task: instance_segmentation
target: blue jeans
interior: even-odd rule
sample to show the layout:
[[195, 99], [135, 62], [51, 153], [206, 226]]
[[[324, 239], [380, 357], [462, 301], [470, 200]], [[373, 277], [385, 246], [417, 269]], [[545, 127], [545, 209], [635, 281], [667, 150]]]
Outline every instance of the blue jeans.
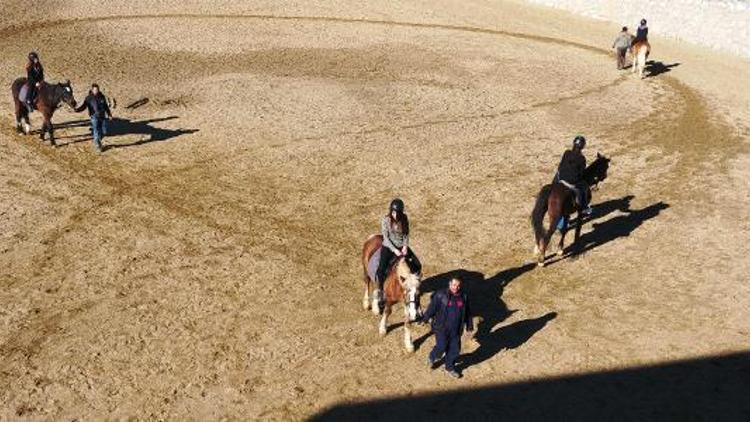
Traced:
[[97, 148], [101, 148], [102, 145], [101, 142], [103, 138], [107, 133], [107, 121], [105, 117], [98, 117], [95, 115], [91, 115], [91, 121], [92, 133], [94, 146]]
[[434, 362], [437, 361], [445, 352], [445, 368], [450, 371], [455, 370], [455, 363], [460, 353], [461, 345], [461, 337], [458, 333], [454, 334], [444, 331], [439, 331], [435, 333], [436, 343], [429, 356], [430, 360]]

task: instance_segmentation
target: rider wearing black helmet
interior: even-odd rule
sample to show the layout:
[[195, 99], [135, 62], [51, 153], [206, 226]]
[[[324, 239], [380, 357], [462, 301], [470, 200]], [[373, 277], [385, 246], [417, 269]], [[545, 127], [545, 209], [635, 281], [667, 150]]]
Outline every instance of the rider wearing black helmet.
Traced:
[[[384, 216], [381, 222], [381, 233], [383, 237], [383, 243], [378, 267], [376, 277], [380, 291], [382, 292], [389, 265], [394, 256], [399, 257], [411, 254], [409, 247], [409, 223], [408, 218], [404, 210], [404, 202], [397, 198], [391, 201], [388, 214]], [[381, 301], [383, 296], [381, 293]]]
[[565, 151], [559, 165], [556, 180], [562, 183], [569, 188], [574, 191], [578, 205], [586, 215], [591, 212], [590, 208], [583, 209], [586, 205], [584, 196], [586, 189], [583, 178], [583, 173], [586, 167], [586, 159], [582, 152], [586, 144], [586, 138], [578, 134], [574, 139], [572, 148]]
[[26, 103], [30, 110], [33, 108], [34, 101], [36, 97], [37, 89], [44, 80], [44, 72], [43, 67], [36, 52], [30, 52], [28, 56], [28, 62], [26, 66], [28, 91], [26, 97]]

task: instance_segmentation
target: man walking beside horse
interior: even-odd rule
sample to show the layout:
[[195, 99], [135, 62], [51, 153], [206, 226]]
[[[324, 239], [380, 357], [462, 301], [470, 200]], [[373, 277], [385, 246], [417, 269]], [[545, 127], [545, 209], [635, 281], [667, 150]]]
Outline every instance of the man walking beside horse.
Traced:
[[461, 338], [465, 327], [467, 332], [473, 332], [473, 324], [467, 295], [461, 290], [462, 280], [457, 277], [450, 280], [448, 288], [434, 293], [428, 308], [419, 321], [423, 322], [432, 319], [432, 329], [437, 343], [429, 355], [429, 363], [433, 368], [441, 357], [445, 355], [445, 369], [449, 375], [455, 378], [461, 378], [461, 373], [455, 368], [455, 363], [460, 353], [461, 345]]
[[98, 154], [102, 152], [102, 140], [107, 132], [107, 119], [112, 120], [112, 115], [106, 98], [100, 90], [98, 84], [93, 83], [88, 95], [80, 106], [75, 109], [76, 112], [81, 112], [87, 108], [90, 117], [92, 134], [94, 146]]

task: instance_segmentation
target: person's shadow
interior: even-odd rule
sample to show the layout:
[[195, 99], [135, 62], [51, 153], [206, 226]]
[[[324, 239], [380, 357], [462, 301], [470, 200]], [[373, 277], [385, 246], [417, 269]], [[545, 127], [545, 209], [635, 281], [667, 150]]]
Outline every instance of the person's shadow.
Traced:
[[[536, 267], [536, 263], [529, 263], [524, 265], [507, 269], [500, 272], [489, 278], [485, 278], [483, 273], [461, 269], [447, 272], [425, 279], [420, 290], [424, 293], [430, 293], [446, 288], [450, 279], [458, 277], [463, 281], [462, 286], [468, 297], [471, 313], [477, 323], [475, 337], [480, 347], [471, 354], [460, 358], [460, 368], [464, 369], [470, 366], [487, 360], [505, 348], [515, 348], [529, 340], [537, 331], [541, 330], [550, 318], [549, 314], [545, 317], [521, 321], [499, 329], [494, 328], [504, 321], [516, 311], [510, 310], [502, 299], [502, 295], [505, 287], [518, 277]], [[414, 341], [415, 347], [419, 348], [432, 333], [428, 332]]]
[[669, 208], [669, 204], [660, 201], [644, 208], [635, 210], [628, 208], [621, 210], [624, 214], [609, 219], [601, 223], [593, 223], [593, 230], [583, 234], [579, 240], [579, 244], [572, 249], [571, 255], [579, 255], [617, 239], [628, 236], [646, 221], [655, 218], [664, 210]]
[[128, 134], [142, 135], [140, 139], [136, 141], [127, 143], [116, 143], [107, 145], [107, 149], [123, 148], [141, 145], [154, 142], [166, 141], [185, 134], [191, 134], [199, 131], [196, 129], [166, 129], [153, 126], [154, 123], [177, 119], [177, 116], [169, 116], [169, 117], [140, 120], [133, 120], [117, 117], [113, 118], [109, 125], [107, 137], [114, 137]]
[[[644, 222], [659, 215], [664, 210], [670, 206], [663, 202], [658, 202], [644, 208], [635, 210], [631, 209], [632, 195], [628, 195], [621, 198], [606, 201], [593, 206], [593, 214], [582, 219], [584, 225], [593, 222], [593, 230], [582, 234], [577, 244], [572, 244], [573, 231], [578, 219], [573, 219], [569, 224], [569, 232], [566, 238], [569, 242], [566, 247], [564, 255], [547, 261], [547, 266], [557, 263], [565, 259], [576, 259], [588, 251], [622, 237], [627, 237]], [[619, 211], [624, 214], [609, 219], [601, 223], [597, 222], [615, 211]]]
[[[177, 116], [139, 120], [133, 120], [125, 118], [115, 117], [111, 120], [107, 122], [107, 133], [104, 138], [104, 150], [130, 147], [155, 142], [166, 141], [185, 134], [195, 133], [199, 129], [166, 129], [153, 126], [156, 123], [177, 119]], [[90, 121], [86, 120], [80, 120], [61, 124], [55, 127], [68, 128], [87, 126], [89, 127], [88, 133], [58, 137], [58, 139], [67, 139], [67, 142], [58, 144], [58, 146], [63, 146], [91, 140], [91, 134]], [[137, 141], [125, 143], [116, 143], [116, 137], [125, 135], [141, 135]]]

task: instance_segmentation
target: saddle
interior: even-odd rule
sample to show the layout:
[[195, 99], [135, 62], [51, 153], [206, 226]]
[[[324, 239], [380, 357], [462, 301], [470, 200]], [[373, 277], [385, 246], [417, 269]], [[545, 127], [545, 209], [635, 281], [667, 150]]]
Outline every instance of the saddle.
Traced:
[[[383, 247], [381, 247], [371, 256], [368, 262], [367, 268], [367, 272], [368, 276], [371, 280], [375, 280], [377, 271], [379, 265], [381, 253]], [[418, 273], [421, 272], [421, 264], [420, 262], [414, 253], [412, 253], [409, 258], [410, 262], [410, 266], [412, 270]], [[388, 264], [388, 268], [386, 272], [386, 278], [388, 277], [394, 268], [397, 261], [398, 261], [399, 257], [394, 256]]]
[[[19, 91], [18, 97], [20, 102], [25, 105], [28, 106], [27, 99], [28, 95], [30, 94], [31, 90], [28, 83], [24, 83], [26, 84], [23, 84]], [[36, 105], [32, 103], [32, 110], [36, 110]]]
[[570, 183], [564, 180], [558, 179], [557, 181], [564, 186], [570, 190], [573, 195], [567, 200], [572, 202], [575, 206], [576, 198], [575, 194], [577, 190], [583, 189], [583, 197], [585, 203], [580, 205], [583, 208], [587, 207], [591, 200], [591, 193], [588, 189], [584, 189], [583, 188]]

